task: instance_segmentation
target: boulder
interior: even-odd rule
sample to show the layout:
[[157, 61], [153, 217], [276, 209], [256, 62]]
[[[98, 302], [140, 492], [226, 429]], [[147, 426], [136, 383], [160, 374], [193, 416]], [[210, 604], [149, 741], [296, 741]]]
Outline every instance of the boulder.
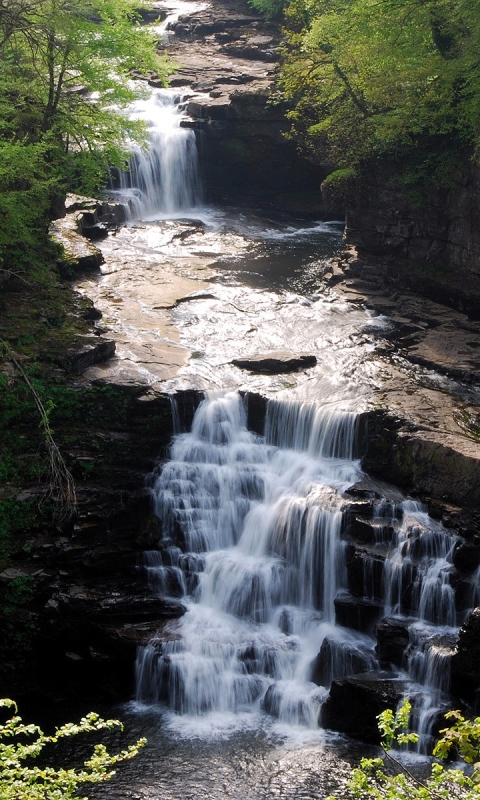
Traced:
[[472, 572], [480, 566], [480, 547], [477, 540], [465, 542], [458, 542], [453, 553], [453, 562], [456, 568], [462, 572]]
[[316, 366], [317, 360], [314, 355], [306, 354], [297, 354], [281, 351], [275, 351], [245, 358], [234, 359], [231, 363], [238, 368], [260, 373], [275, 374], [291, 372]]
[[328, 687], [333, 680], [355, 674], [372, 670], [376, 665], [376, 660], [373, 651], [360, 641], [356, 642], [351, 638], [343, 640], [332, 636], [326, 636], [322, 643], [320, 651], [310, 665], [310, 680], [317, 685]]
[[392, 677], [392, 673], [372, 672], [357, 676], [353, 676], [333, 681], [328, 698], [322, 707], [321, 726], [344, 733], [351, 737], [376, 744], [380, 743], [380, 737], [377, 724], [377, 716], [388, 708], [395, 710], [405, 691], [405, 682], [400, 679]]

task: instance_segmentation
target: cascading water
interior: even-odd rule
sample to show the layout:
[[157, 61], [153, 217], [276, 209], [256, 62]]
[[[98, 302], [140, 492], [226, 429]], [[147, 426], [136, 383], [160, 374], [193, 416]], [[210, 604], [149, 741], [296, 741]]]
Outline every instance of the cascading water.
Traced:
[[[383, 497], [365, 488], [359, 499], [347, 489], [365, 477], [354, 457], [356, 414], [333, 407], [319, 409], [309, 404], [269, 402], [264, 438], [247, 431], [244, 402], [238, 393], [208, 396], [196, 411], [191, 432], [176, 435], [170, 457], [154, 487], [156, 510], [165, 530], [159, 549], [145, 555], [150, 586], [159, 593], [183, 598], [188, 611], [137, 653], [137, 699], [144, 703], [165, 702], [175, 714], [198, 718], [211, 712], [265, 712], [289, 724], [317, 727], [321, 705], [333, 679], [379, 667], [370, 630], [353, 630], [339, 624], [339, 604], [353, 595], [355, 605], [366, 601], [378, 609], [377, 619], [387, 614], [409, 624], [410, 644], [403, 659], [409, 694], [415, 699], [418, 728], [426, 745], [429, 729], [444, 704], [449, 681], [449, 644], [459, 621], [451, 579], [455, 537], [428, 516], [417, 501]], [[354, 505], [370, 509], [370, 519], [359, 517], [351, 524]], [[363, 572], [360, 584], [351, 565], [360, 557]]]
[[131, 106], [130, 119], [143, 121], [147, 125], [148, 146], [144, 148], [136, 146], [132, 151], [128, 172], [119, 172], [120, 188], [116, 193], [123, 202], [129, 219], [153, 220], [165, 217], [175, 217], [202, 205], [202, 193], [196, 137], [195, 132], [181, 125], [186, 115], [185, 106], [175, 89], [154, 90], [146, 100], [139, 100]]
[[163, 585], [171, 579], [172, 567], [183, 569], [193, 591], [187, 600], [188, 612], [172, 629], [173, 640], [149, 646], [139, 654], [137, 669], [137, 698], [148, 703], [164, 697], [176, 712], [196, 715], [211, 711], [240, 711], [261, 706], [285, 721], [317, 726], [319, 706], [325, 690], [308, 681], [310, 664], [323, 638], [334, 624], [334, 597], [344, 578], [344, 545], [340, 537], [342, 520], [340, 492], [359, 477], [358, 463], [346, 457], [344, 442], [339, 456], [333, 431], [344, 427], [341, 413], [329, 419], [332, 435], [325, 438], [315, 457], [269, 444], [247, 430], [243, 401], [236, 392], [206, 399], [197, 410], [191, 433], [177, 436], [172, 448], [172, 460], [164, 469], [155, 486], [156, 512], [166, 526], [158, 572], [164, 576]]

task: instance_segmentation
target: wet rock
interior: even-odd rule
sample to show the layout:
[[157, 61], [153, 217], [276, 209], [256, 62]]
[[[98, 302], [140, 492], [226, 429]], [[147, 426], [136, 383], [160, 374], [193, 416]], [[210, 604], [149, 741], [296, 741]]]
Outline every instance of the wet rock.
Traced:
[[247, 392], [243, 394], [247, 407], [247, 425], [248, 429], [261, 436], [264, 434], [265, 420], [266, 413], [268, 402], [267, 398], [257, 393]]
[[260, 703], [263, 712], [275, 718], [280, 716], [281, 695], [275, 683], [274, 683], [268, 687], [268, 688]]
[[377, 644], [375, 650], [382, 666], [386, 667], [391, 664], [401, 667], [403, 662], [404, 653], [409, 643], [409, 622], [393, 618], [384, 618], [375, 627], [374, 632], [377, 639]]
[[320, 686], [328, 687], [333, 680], [345, 677], [374, 669], [376, 660], [371, 648], [356, 642], [341, 640], [336, 637], [327, 636], [323, 641], [319, 652], [310, 665], [310, 680]]
[[380, 740], [377, 724], [377, 716], [387, 709], [395, 710], [405, 691], [405, 681], [392, 677], [391, 673], [372, 672], [357, 676], [349, 677], [333, 681], [328, 698], [322, 707], [321, 726], [344, 733], [354, 738], [378, 744]]
[[[373, 551], [369, 552], [367, 549], [348, 544], [346, 554], [347, 580], [348, 588], [350, 592], [358, 597], [379, 600], [383, 599], [384, 589], [383, 583], [384, 575], [384, 556]], [[350, 624], [349, 627], [355, 627]]]
[[341, 593], [334, 599], [336, 621], [338, 625], [362, 632], [367, 632], [371, 631], [384, 610], [382, 605], [373, 601], [358, 597], [354, 597], [347, 593]]
[[150, 549], [157, 546], [163, 534], [163, 525], [161, 520], [157, 516], [153, 514], [148, 519], [146, 523], [136, 538], [136, 543], [143, 549]]
[[88, 240], [78, 232], [76, 214], [69, 214], [65, 218], [53, 221], [50, 227], [50, 235], [63, 247], [64, 255], [60, 262], [61, 271], [66, 277], [70, 277], [76, 272], [97, 270], [104, 262], [103, 253]]
[[118, 619], [122, 623], [133, 622], [144, 622], [176, 618], [182, 616], [186, 609], [181, 603], [163, 598], [148, 596], [128, 596], [119, 592], [105, 595], [96, 590], [89, 589], [82, 586], [71, 586], [67, 592], [60, 592], [53, 599], [57, 601], [60, 613], [73, 617], [88, 615], [89, 620], [106, 621]]
[[451, 660], [451, 690], [454, 695], [471, 702], [475, 697], [475, 693], [480, 691], [480, 607], [476, 607], [468, 616], [460, 631], [457, 644]]
[[317, 361], [315, 355], [303, 354], [295, 354], [279, 351], [272, 352], [246, 358], [236, 359], [231, 362], [236, 367], [250, 371], [271, 374], [290, 372], [312, 367], [316, 365]]

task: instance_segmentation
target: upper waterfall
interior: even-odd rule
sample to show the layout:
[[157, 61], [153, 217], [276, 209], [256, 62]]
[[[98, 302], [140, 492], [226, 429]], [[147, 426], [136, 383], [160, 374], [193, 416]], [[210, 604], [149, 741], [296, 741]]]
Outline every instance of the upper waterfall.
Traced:
[[181, 125], [186, 112], [176, 89], [153, 90], [149, 98], [136, 101], [131, 107], [130, 119], [143, 121], [146, 125], [148, 142], [146, 147], [133, 146], [128, 170], [119, 174], [120, 194], [124, 200], [129, 219], [150, 220], [181, 215], [201, 205], [203, 200], [196, 135], [194, 131]]

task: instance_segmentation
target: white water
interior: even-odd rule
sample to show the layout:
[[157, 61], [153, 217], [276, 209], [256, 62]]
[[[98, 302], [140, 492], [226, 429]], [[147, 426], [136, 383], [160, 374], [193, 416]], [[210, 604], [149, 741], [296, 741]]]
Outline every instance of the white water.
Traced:
[[[351, 588], [346, 562], [345, 522], [352, 499], [343, 493], [354, 483], [365, 478], [354, 456], [356, 419], [352, 412], [274, 401], [269, 402], [264, 439], [248, 431], [243, 400], [236, 392], [207, 397], [196, 411], [191, 432], [175, 436], [171, 456], [155, 485], [155, 509], [165, 528], [160, 549], [147, 555], [147, 568], [152, 588], [184, 599], [188, 612], [139, 652], [137, 660], [137, 699], [144, 704], [164, 702], [196, 731], [196, 719], [207, 717], [213, 727], [237, 713], [239, 726], [245, 725], [245, 714], [267, 713], [290, 726], [318, 727], [321, 708], [331, 680], [378, 667], [372, 637], [336, 624], [335, 599]], [[408, 694], [416, 698], [417, 726], [426, 745], [429, 730], [444, 702], [449, 683], [449, 646], [457, 621], [449, 560], [456, 540], [415, 501], [380, 498], [372, 491], [374, 541], [365, 548], [363, 598], [378, 602], [379, 616], [416, 617], [405, 659]], [[381, 576], [373, 571], [373, 560], [380, 564]], [[317, 680], [322, 686], [311, 682], [317, 664]]]
[[[334, 624], [334, 597], [344, 578], [344, 543], [340, 540], [342, 502], [339, 492], [357, 479], [360, 468], [355, 460], [339, 457], [334, 436], [325, 439], [315, 457], [270, 445], [247, 430], [243, 401], [237, 393], [208, 398], [197, 411], [191, 433], [177, 436], [172, 449], [172, 458], [155, 485], [156, 513], [164, 521], [163, 563], [157, 570], [168, 575], [173, 567], [186, 569], [187, 579], [200, 568], [198, 586], [187, 600], [188, 613], [170, 627], [175, 640], [147, 647], [138, 658], [138, 699], [149, 703], [167, 694], [170, 707], [182, 714], [194, 715], [222, 711], [256, 711], [261, 705], [286, 722], [317, 728], [319, 709], [326, 690], [308, 681], [309, 666], [324, 636]], [[330, 420], [330, 428], [342, 427], [342, 414]]]
[[132, 149], [128, 172], [121, 172], [119, 176], [120, 187], [117, 192], [110, 192], [124, 202], [128, 220], [153, 220], [191, 214], [203, 201], [196, 139], [194, 131], [181, 125], [185, 115], [185, 107], [177, 90], [169, 89], [152, 90], [148, 99], [137, 100], [131, 107], [129, 117], [134, 120], [141, 120], [146, 124], [148, 135], [148, 145], [144, 149], [137, 146]]

